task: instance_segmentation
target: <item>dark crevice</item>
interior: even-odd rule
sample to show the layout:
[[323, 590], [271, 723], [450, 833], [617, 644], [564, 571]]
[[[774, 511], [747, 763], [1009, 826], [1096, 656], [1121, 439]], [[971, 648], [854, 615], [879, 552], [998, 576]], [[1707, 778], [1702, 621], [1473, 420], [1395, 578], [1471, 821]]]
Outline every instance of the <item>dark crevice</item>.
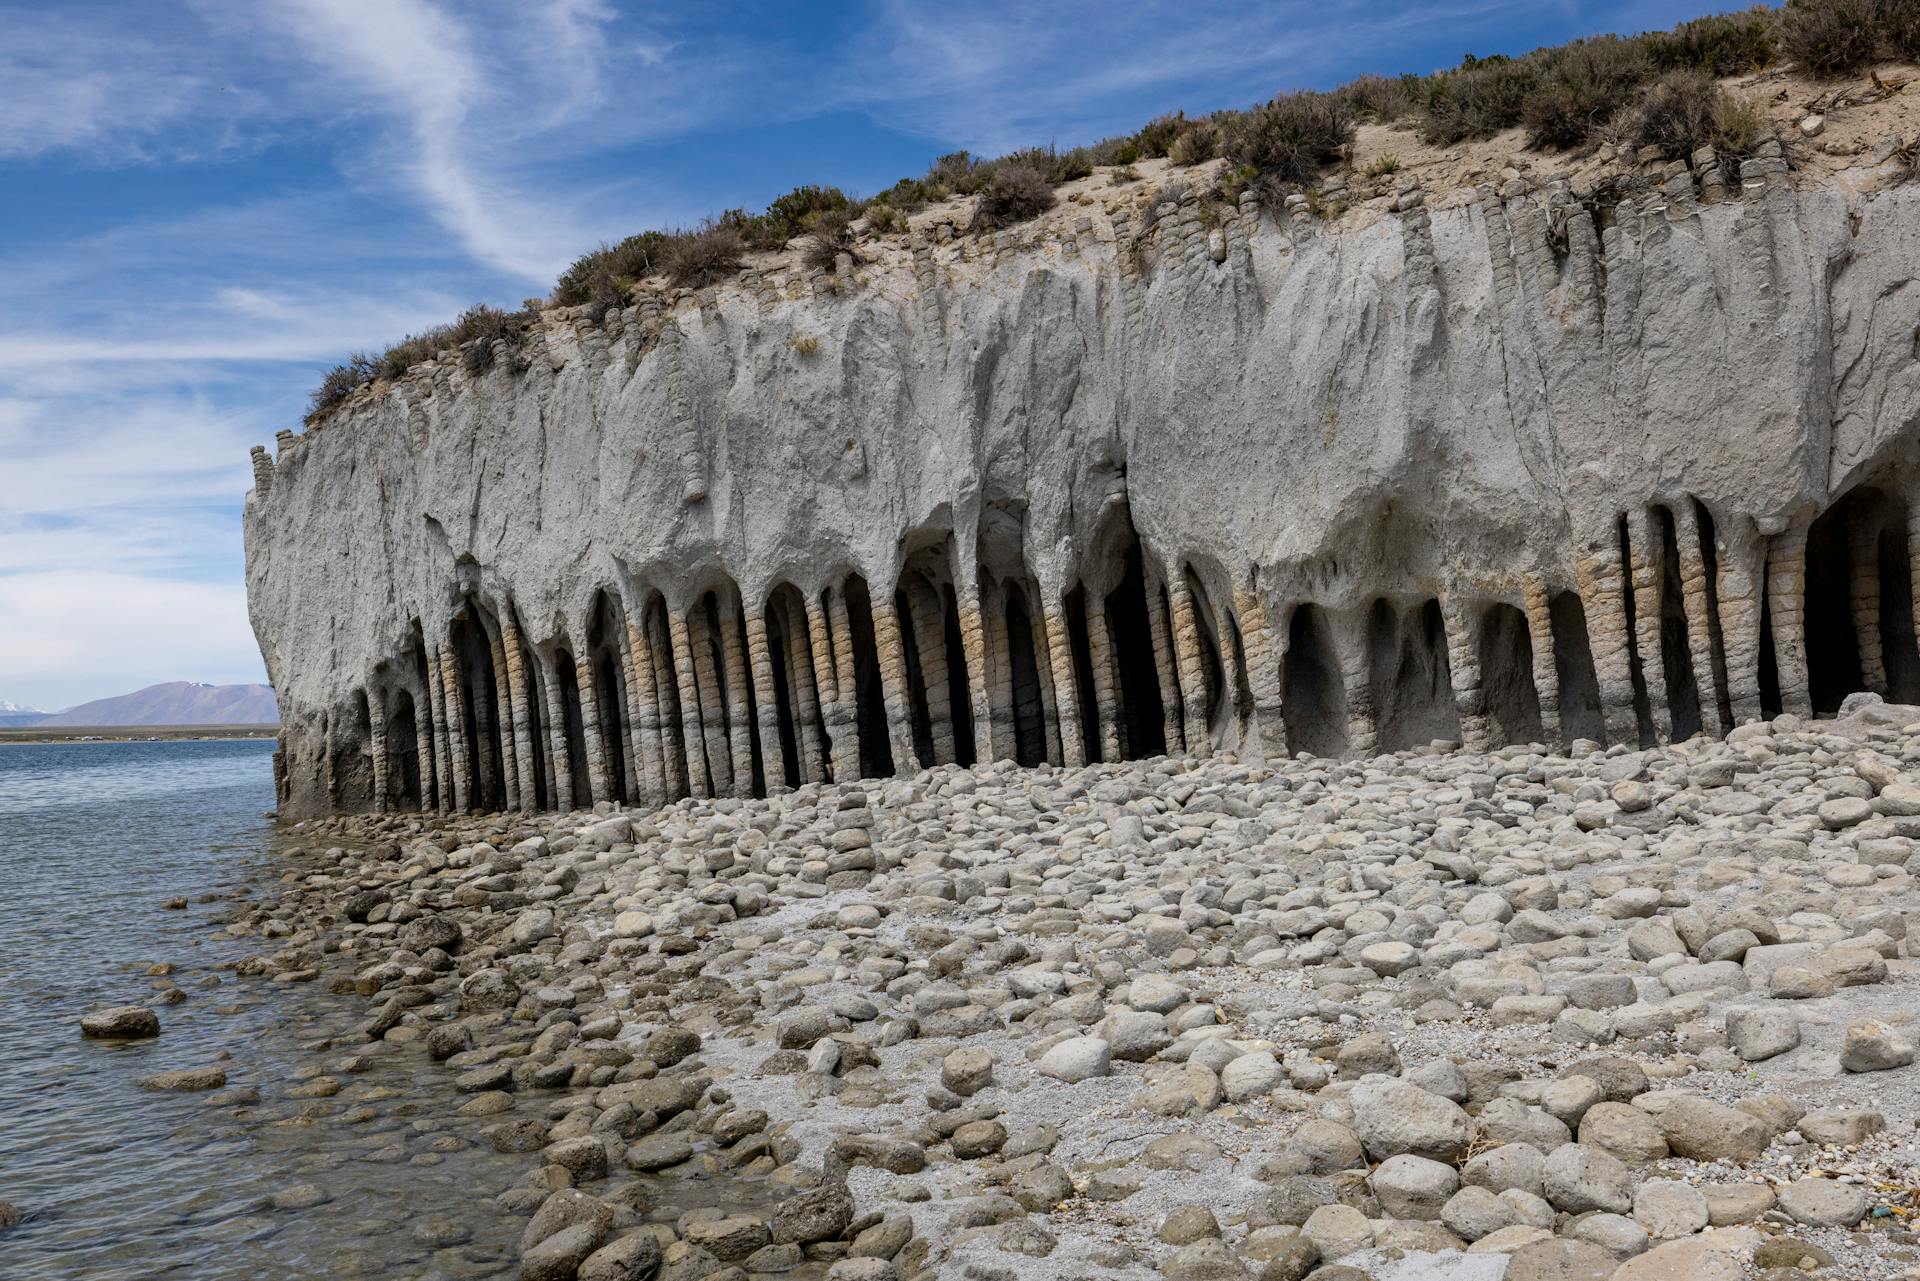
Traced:
[[1494, 744], [1538, 742], [1545, 738], [1538, 692], [1534, 679], [1532, 639], [1524, 613], [1514, 605], [1502, 603], [1490, 606], [1481, 620], [1477, 649], [1484, 709]]
[[1592, 655], [1583, 603], [1573, 591], [1561, 591], [1550, 598], [1549, 607], [1554, 662], [1559, 694], [1561, 736], [1569, 742], [1579, 739], [1605, 743], [1605, 721], [1599, 691], [1596, 666]]
[[1304, 604], [1296, 607], [1289, 621], [1283, 692], [1283, 717], [1291, 749], [1331, 758], [1343, 754], [1348, 746], [1344, 684], [1333, 650], [1326, 620], [1316, 605]]

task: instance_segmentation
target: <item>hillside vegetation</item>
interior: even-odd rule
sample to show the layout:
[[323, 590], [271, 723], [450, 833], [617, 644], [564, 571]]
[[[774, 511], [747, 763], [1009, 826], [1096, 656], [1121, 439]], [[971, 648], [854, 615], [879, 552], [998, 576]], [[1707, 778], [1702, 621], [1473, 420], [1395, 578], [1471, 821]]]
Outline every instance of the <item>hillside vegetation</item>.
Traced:
[[1330, 91], [1288, 91], [1255, 106], [1194, 117], [1164, 114], [1130, 134], [1064, 150], [1035, 146], [988, 159], [962, 151], [938, 157], [926, 172], [862, 199], [831, 186], [798, 186], [757, 213], [731, 208], [693, 228], [645, 231], [585, 253], [564, 271], [551, 294], [512, 312], [478, 303], [453, 322], [403, 339], [378, 355], [356, 354], [329, 372], [310, 400], [310, 424], [363, 386], [446, 351], [458, 351], [469, 374], [492, 369], [501, 343], [513, 367], [526, 334], [546, 306], [584, 306], [596, 322], [610, 308], [625, 306], [635, 285], [650, 277], [697, 289], [737, 273], [749, 253], [799, 248], [807, 267], [826, 271], [861, 241], [905, 234], [909, 216], [931, 204], [964, 196], [973, 203], [969, 230], [980, 234], [1030, 220], [1056, 204], [1055, 188], [1095, 172], [1162, 158], [1179, 168], [1220, 160], [1218, 184], [1229, 199], [1250, 190], [1272, 209], [1349, 158], [1357, 123], [1393, 123], [1432, 145], [1451, 146], [1523, 127], [1529, 149], [1581, 153], [1609, 142], [1682, 160], [1704, 145], [1735, 161], [1768, 136], [1761, 114], [1715, 81], [1783, 64], [1823, 77], [1851, 72], [1880, 58], [1920, 57], [1920, 0], [1792, 0], [1782, 8], [1758, 7], [1686, 21], [1668, 31], [1593, 37], [1519, 56], [1466, 57], [1459, 66], [1427, 75], [1364, 76]]

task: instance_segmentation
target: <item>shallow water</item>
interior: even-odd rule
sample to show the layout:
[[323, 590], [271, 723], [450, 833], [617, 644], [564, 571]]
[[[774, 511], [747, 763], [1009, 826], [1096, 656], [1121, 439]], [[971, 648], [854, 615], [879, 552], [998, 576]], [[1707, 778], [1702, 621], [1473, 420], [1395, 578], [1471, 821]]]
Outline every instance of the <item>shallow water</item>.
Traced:
[[[492, 1211], [486, 1200], [524, 1174], [528, 1159], [496, 1155], [453, 1110], [462, 1101], [421, 1054], [377, 1055], [375, 1067], [350, 1075], [337, 1070], [344, 1057], [381, 1048], [353, 1038], [361, 1002], [305, 984], [236, 977], [229, 966], [278, 943], [227, 937], [215, 918], [226, 902], [167, 910], [165, 900], [276, 878], [270, 741], [179, 742], [0, 745], [0, 1196], [29, 1217], [0, 1238], [0, 1276], [10, 1281], [182, 1278], [476, 1277], [509, 1275], [518, 1220]], [[164, 1027], [159, 1039], [119, 1044], [83, 1040], [77, 1019], [94, 1006], [153, 1002], [170, 982], [188, 994], [181, 1004], [155, 1004]], [[135, 1080], [156, 1071], [207, 1064], [225, 1053], [229, 1087], [257, 1087], [257, 1105], [141, 1090]], [[296, 1184], [314, 1184], [328, 1200], [305, 1209], [274, 1209], [268, 1196]], [[302, 1099], [289, 1093], [324, 1071], [344, 1083], [335, 1097]], [[164, 979], [146, 973], [155, 962], [175, 967]]]

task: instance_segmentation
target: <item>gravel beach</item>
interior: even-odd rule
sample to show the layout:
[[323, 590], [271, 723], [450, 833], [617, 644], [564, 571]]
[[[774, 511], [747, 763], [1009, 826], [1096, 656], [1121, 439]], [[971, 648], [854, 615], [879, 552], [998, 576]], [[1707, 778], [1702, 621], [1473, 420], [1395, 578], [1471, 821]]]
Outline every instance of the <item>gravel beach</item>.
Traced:
[[1920, 1207], [1920, 1007], [1908, 920], [1920, 902], [1920, 711], [1856, 694], [1835, 721], [1769, 721], [1659, 749], [1417, 751], [1354, 761], [1146, 760], [1068, 770], [992, 765], [637, 812], [318, 819], [289, 826], [299, 864], [227, 929], [267, 943], [244, 968], [288, 982], [320, 978], [367, 1001], [366, 1039], [435, 1060], [497, 1151], [520, 1154], [525, 1174], [509, 1188], [475, 1188], [472, 1214], [524, 1217], [517, 1268], [528, 1281], [786, 1276], [1376, 1281], [1694, 1281], [1752, 1276], [1920, 1277], [1909, 1217]]

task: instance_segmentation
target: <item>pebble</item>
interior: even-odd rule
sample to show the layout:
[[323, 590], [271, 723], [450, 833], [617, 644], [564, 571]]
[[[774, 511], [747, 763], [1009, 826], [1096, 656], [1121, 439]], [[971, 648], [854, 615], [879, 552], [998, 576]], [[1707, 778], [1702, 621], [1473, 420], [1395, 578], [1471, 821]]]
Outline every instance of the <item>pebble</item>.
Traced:
[[[1505, 1259], [1506, 1281], [1738, 1277], [1764, 1226], [1833, 1232], [1868, 1218], [1873, 1172], [1911, 1142], [1914, 1047], [1893, 983], [1910, 980], [1911, 859], [1920, 849], [1920, 712], [1866, 704], [1867, 714], [1811, 723], [1784, 717], [1734, 737], [1637, 750], [1414, 752], [1360, 761], [1165, 758], [1075, 769], [950, 766], [842, 787], [810, 782], [762, 799], [683, 800], [658, 811], [323, 820], [289, 828], [324, 872], [248, 907], [237, 924], [272, 947], [262, 970], [297, 975], [315, 964], [299, 941], [325, 936], [369, 1010], [370, 1045], [433, 1063], [496, 1150], [523, 1158], [527, 1177], [501, 1204], [532, 1217], [520, 1245], [522, 1277], [611, 1281], [774, 1273], [812, 1265], [843, 1281], [1157, 1271], [1193, 1280], [1361, 1277], [1393, 1253]], [[627, 1198], [746, 1171], [760, 1202], [643, 1218]], [[355, 1066], [334, 1064], [287, 1086], [319, 1108], [360, 1101]], [[461, 1246], [458, 1217], [408, 1226], [423, 1249]], [[274, 1193], [274, 1209], [305, 1209], [318, 1184]], [[1877, 1231], [1846, 1247], [1851, 1266], [1884, 1250]]]

